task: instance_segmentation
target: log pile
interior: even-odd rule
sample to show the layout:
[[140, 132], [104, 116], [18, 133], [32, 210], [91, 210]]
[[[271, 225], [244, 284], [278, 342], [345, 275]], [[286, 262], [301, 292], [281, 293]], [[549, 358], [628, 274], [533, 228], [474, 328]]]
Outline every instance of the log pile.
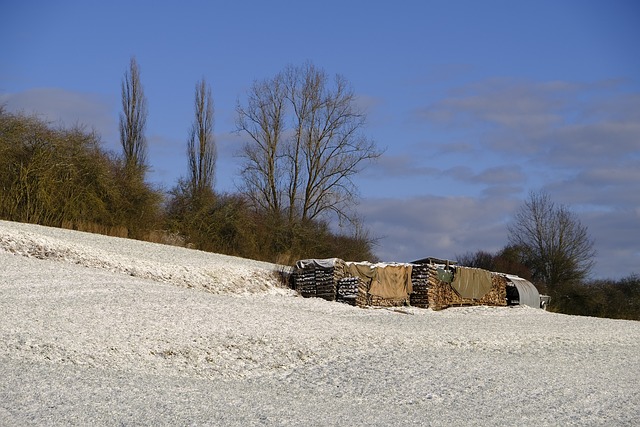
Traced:
[[448, 307], [452, 298], [451, 294], [454, 292], [450, 284], [439, 280], [437, 273], [437, 268], [433, 265], [429, 265], [428, 284], [428, 289], [427, 291], [429, 303], [429, 307], [434, 310], [441, 310]]
[[337, 288], [336, 301], [346, 303], [352, 305], [356, 305], [356, 301], [358, 294], [359, 287], [359, 283], [358, 278], [354, 277], [345, 277], [338, 281]]
[[334, 272], [335, 268], [315, 268], [315, 296], [329, 301], [334, 301], [336, 297], [336, 287], [337, 283], [334, 279]]
[[315, 269], [296, 269], [292, 274], [294, 282], [294, 289], [304, 297], [316, 297], [315, 273]]
[[503, 275], [496, 273], [491, 273], [492, 282], [492, 286], [490, 292], [478, 300], [478, 304], [482, 305], [501, 306], [507, 306], [506, 292], [507, 280]]
[[413, 291], [410, 295], [410, 304], [416, 307], [425, 308], [429, 307], [429, 299], [428, 295], [429, 283], [429, 264], [413, 264], [411, 278]]
[[490, 291], [479, 299], [462, 298], [449, 283], [441, 282], [435, 274], [430, 274], [429, 279], [430, 287], [428, 291], [430, 307], [434, 310], [440, 310], [452, 306], [484, 305], [497, 306], [504, 306], [507, 304], [506, 297], [506, 290], [507, 280], [501, 275], [497, 273], [491, 273], [492, 286]]
[[315, 297], [322, 298], [329, 301], [333, 301], [337, 299], [337, 292], [338, 284], [346, 277], [346, 266], [343, 260], [336, 259], [332, 267], [322, 267], [318, 265], [310, 265], [304, 268], [296, 268], [292, 275], [294, 283], [294, 289], [304, 297]]
[[358, 284], [358, 291], [356, 299], [356, 305], [359, 307], [365, 307], [369, 305], [368, 292], [370, 283], [362, 278], [357, 278]]
[[[408, 305], [410, 302], [410, 294], [405, 294], [404, 296], [396, 298], [384, 297], [377, 295], [370, 294], [371, 283], [372, 279], [367, 277], [358, 277], [358, 293], [356, 299], [356, 305], [359, 307], [375, 306], [373, 307], [394, 307]], [[374, 268], [386, 268], [383, 266], [379, 265], [375, 265]]]
[[452, 275], [456, 268], [455, 266], [435, 264], [431, 262], [422, 264], [413, 264], [411, 272], [411, 285], [413, 289], [408, 296], [401, 298], [384, 298], [380, 296], [370, 294], [371, 278], [370, 273], [364, 274], [368, 277], [353, 277], [344, 261], [335, 258], [332, 264], [324, 264], [312, 263], [304, 264], [304, 268], [295, 268], [292, 274], [294, 289], [304, 297], [316, 297], [331, 301], [337, 301], [360, 307], [373, 306], [385, 307], [402, 306], [408, 303], [413, 306], [424, 308], [430, 307], [434, 310], [440, 310], [451, 306], [474, 305], [482, 305], [505, 306], [507, 302], [507, 286], [508, 280], [501, 274], [491, 272], [491, 289], [484, 295], [477, 299], [461, 297], [451, 285]]
[[409, 298], [402, 298], [396, 299], [388, 298], [384, 298], [375, 295], [367, 294], [365, 298], [366, 300], [366, 306], [381, 307], [397, 307], [407, 305], [409, 302]]

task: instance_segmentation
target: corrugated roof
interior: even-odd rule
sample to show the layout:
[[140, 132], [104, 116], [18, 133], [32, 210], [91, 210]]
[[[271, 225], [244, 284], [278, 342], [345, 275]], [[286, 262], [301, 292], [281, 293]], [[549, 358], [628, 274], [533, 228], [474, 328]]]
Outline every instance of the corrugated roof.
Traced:
[[515, 285], [518, 291], [519, 295], [519, 301], [520, 305], [525, 305], [530, 306], [536, 308], [540, 308], [540, 295], [536, 287], [530, 282], [517, 276], [506, 274], [504, 276], [511, 282]]

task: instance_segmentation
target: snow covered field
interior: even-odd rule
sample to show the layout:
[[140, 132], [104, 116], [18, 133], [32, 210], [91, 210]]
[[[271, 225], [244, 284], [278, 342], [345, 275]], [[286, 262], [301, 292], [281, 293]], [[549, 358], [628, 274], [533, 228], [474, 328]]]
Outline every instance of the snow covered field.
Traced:
[[438, 312], [414, 308], [390, 309], [364, 309], [313, 299], [303, 299], [277, 286], [272, 264], [123, 239], [0, 221], [0, 426], [47, 425], [298, 425], [428, 425], [640, 425], [640, 322], [559, 315], [530, 308], [453, 308]]

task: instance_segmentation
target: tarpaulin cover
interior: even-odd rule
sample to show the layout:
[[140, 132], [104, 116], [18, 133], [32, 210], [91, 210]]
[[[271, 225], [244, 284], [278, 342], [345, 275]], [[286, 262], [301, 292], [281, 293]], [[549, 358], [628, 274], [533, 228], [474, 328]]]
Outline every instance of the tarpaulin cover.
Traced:
[[450, 283], [451, 283], [453, 277], [453, 273], [450, 271], [443, 268], [437, 268], [436, 273], [438, 278], [441, 282]]
[[384, 265], [386, 266], [376, 268], [377, 273], [371, 284], [369, 294], [391, 299], [398, 299], [406, 297], [412, 292], [411, 273], [411, 266], [407, 265]]
[[347, 262], [347, 270], [349, 274], [354, 277], [359, 277], [363, 279], [368, 283], [375, 277], [375, 269], [373, 264], [363, 262], [361, 263], [357, 263]]
[[489, 271], [477, 268], [461, 267], [457, 267], [455, 273], [453, 281], [451, 285], [458, 293], [463, 298], [476, 299], [480, 299], [490, 291], [492, 286], [491, 274]]
[[326, 259], [310, 259], [300, 260], [296, 262], [296, 268], [303, 269], [315, 268], [319, 268], [326, 269], [333, 268], [338, 260], [338, 258], [330, 258]]
[[361, 278], [370, 284], [368, 292], [372, 295], [387, 299], [399, 299], [406, 298], [412, 292], [411, 273], [411, 265], [405, 264], [380, 264], [358, 263], [348, 263], [348, 273], [352, 276]]

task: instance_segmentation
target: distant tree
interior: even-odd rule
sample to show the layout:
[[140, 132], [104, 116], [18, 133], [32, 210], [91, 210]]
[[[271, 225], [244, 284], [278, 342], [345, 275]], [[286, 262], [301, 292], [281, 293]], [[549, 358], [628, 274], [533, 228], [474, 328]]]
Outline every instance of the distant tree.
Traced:
[[213, 192], [215, 168], [217, 153], [213, 132], [213, 117], [214, 111], [211, 90], [204, 78], [196, 84], [194, 107], [195, 118], [191, 128], [187, 147], [187, 151], [189, 166], [189, 182], [193, 197], [202, 197], [204, 194]]
[[144, 170], [146, 166], [146, 155], [147, 145], [145, 136], [145, 132], [147, 113], [146, 98], [141, 84], [139, 68], [134, 56], [130, 60], [129, 70], [125, 74], [121, 86], [121, 99], [123, 111], [120, 114], [119, 126], [120, 132], [120, 141], [122, 146], [125, 164], [127, 170], [135, 170], [144, 175]]
[[528, 267], [524, 265], [523, 250], [519, 246], [508, 245], [495, 253], [479, 250], [475, 252], [468, 252], [460, 255], [456, 255], [456, 260], [459, 265], [470, 267], [479, 268], [495, 272], [516, 275], [527, 280], [531, 280], [531, 273]]
[[126, 173], [121, 159], [117, 159], [102, 150], [99, 136], [94, 132], [88, 132], [80, 125], [69, 129], [61, 127], [55, 128], [35, 117], [28, 117], [21, 114], [7, 114], [0, 112], [0, 217], [16, 221], [36, 223], [49, 226], [73, 228], [121, 236], [143, 237], [154, 225], [154, 220], [159, 212], [160, 196], [135, 176]]
[[589, 236], [587, 227], [582, 225], [576, 215], [565, 206], [555, 204], [545, 192], [537, 193], [533, 192], [516, 213], [512, 223], [508, 226], [509, 242], [523, 250], [524, 263], [530, 268], [534, 280], [548, 285], [551, 289], [565, 283], [574, 283], [586, 279], [594, 263], [595, 250], [593, 242]]
[[459, 265], [468, 267], [479, 268], [491, 271], [495, 271], [495, 256], [489, 252], [480, 250], [474, 253], [472, 252], [467, 252], [460, 255], [456, 255], [456, 260]]
[[365, 121], [365, 115], [357, 108], [355, 96], [344, 77], [336, 76], [332, 82], [324, 71], [309, 63], [301, 67], [290, 67], [272, 79], [254, 84], [250, 90], [247, 106], [237, 105], [237, 130], [250, 138], [243, 147], [241, 155], [244, 159], [242, 176], [246, 192], [256, 205], [278, 214], [284, 213], [289, 222], [314, 220], [333, 215], [348, 220], [354, 217], [350, 209], [355, 199], [357, 191], [352, 179], [362, 168], [366, 161], [379, 157], [381, 153], [372, 142], [361, 134]]
[[496, 272], [506, 273], [516, 275], [527, 280], [532, 280], [531, 270], [525, 265], [525, 261], [523, 248], [512, 245], [508, 245], [503, 248], [494, 256], [493, 263]]
[[585, 283], [570, 283], [559, 286], [552, 297], [550, 308], [554, 311], [566, 314], [636, 320], [640, 320], [640, 276], [633, 274], [617, 281], [609, 280], [597, 280]]

